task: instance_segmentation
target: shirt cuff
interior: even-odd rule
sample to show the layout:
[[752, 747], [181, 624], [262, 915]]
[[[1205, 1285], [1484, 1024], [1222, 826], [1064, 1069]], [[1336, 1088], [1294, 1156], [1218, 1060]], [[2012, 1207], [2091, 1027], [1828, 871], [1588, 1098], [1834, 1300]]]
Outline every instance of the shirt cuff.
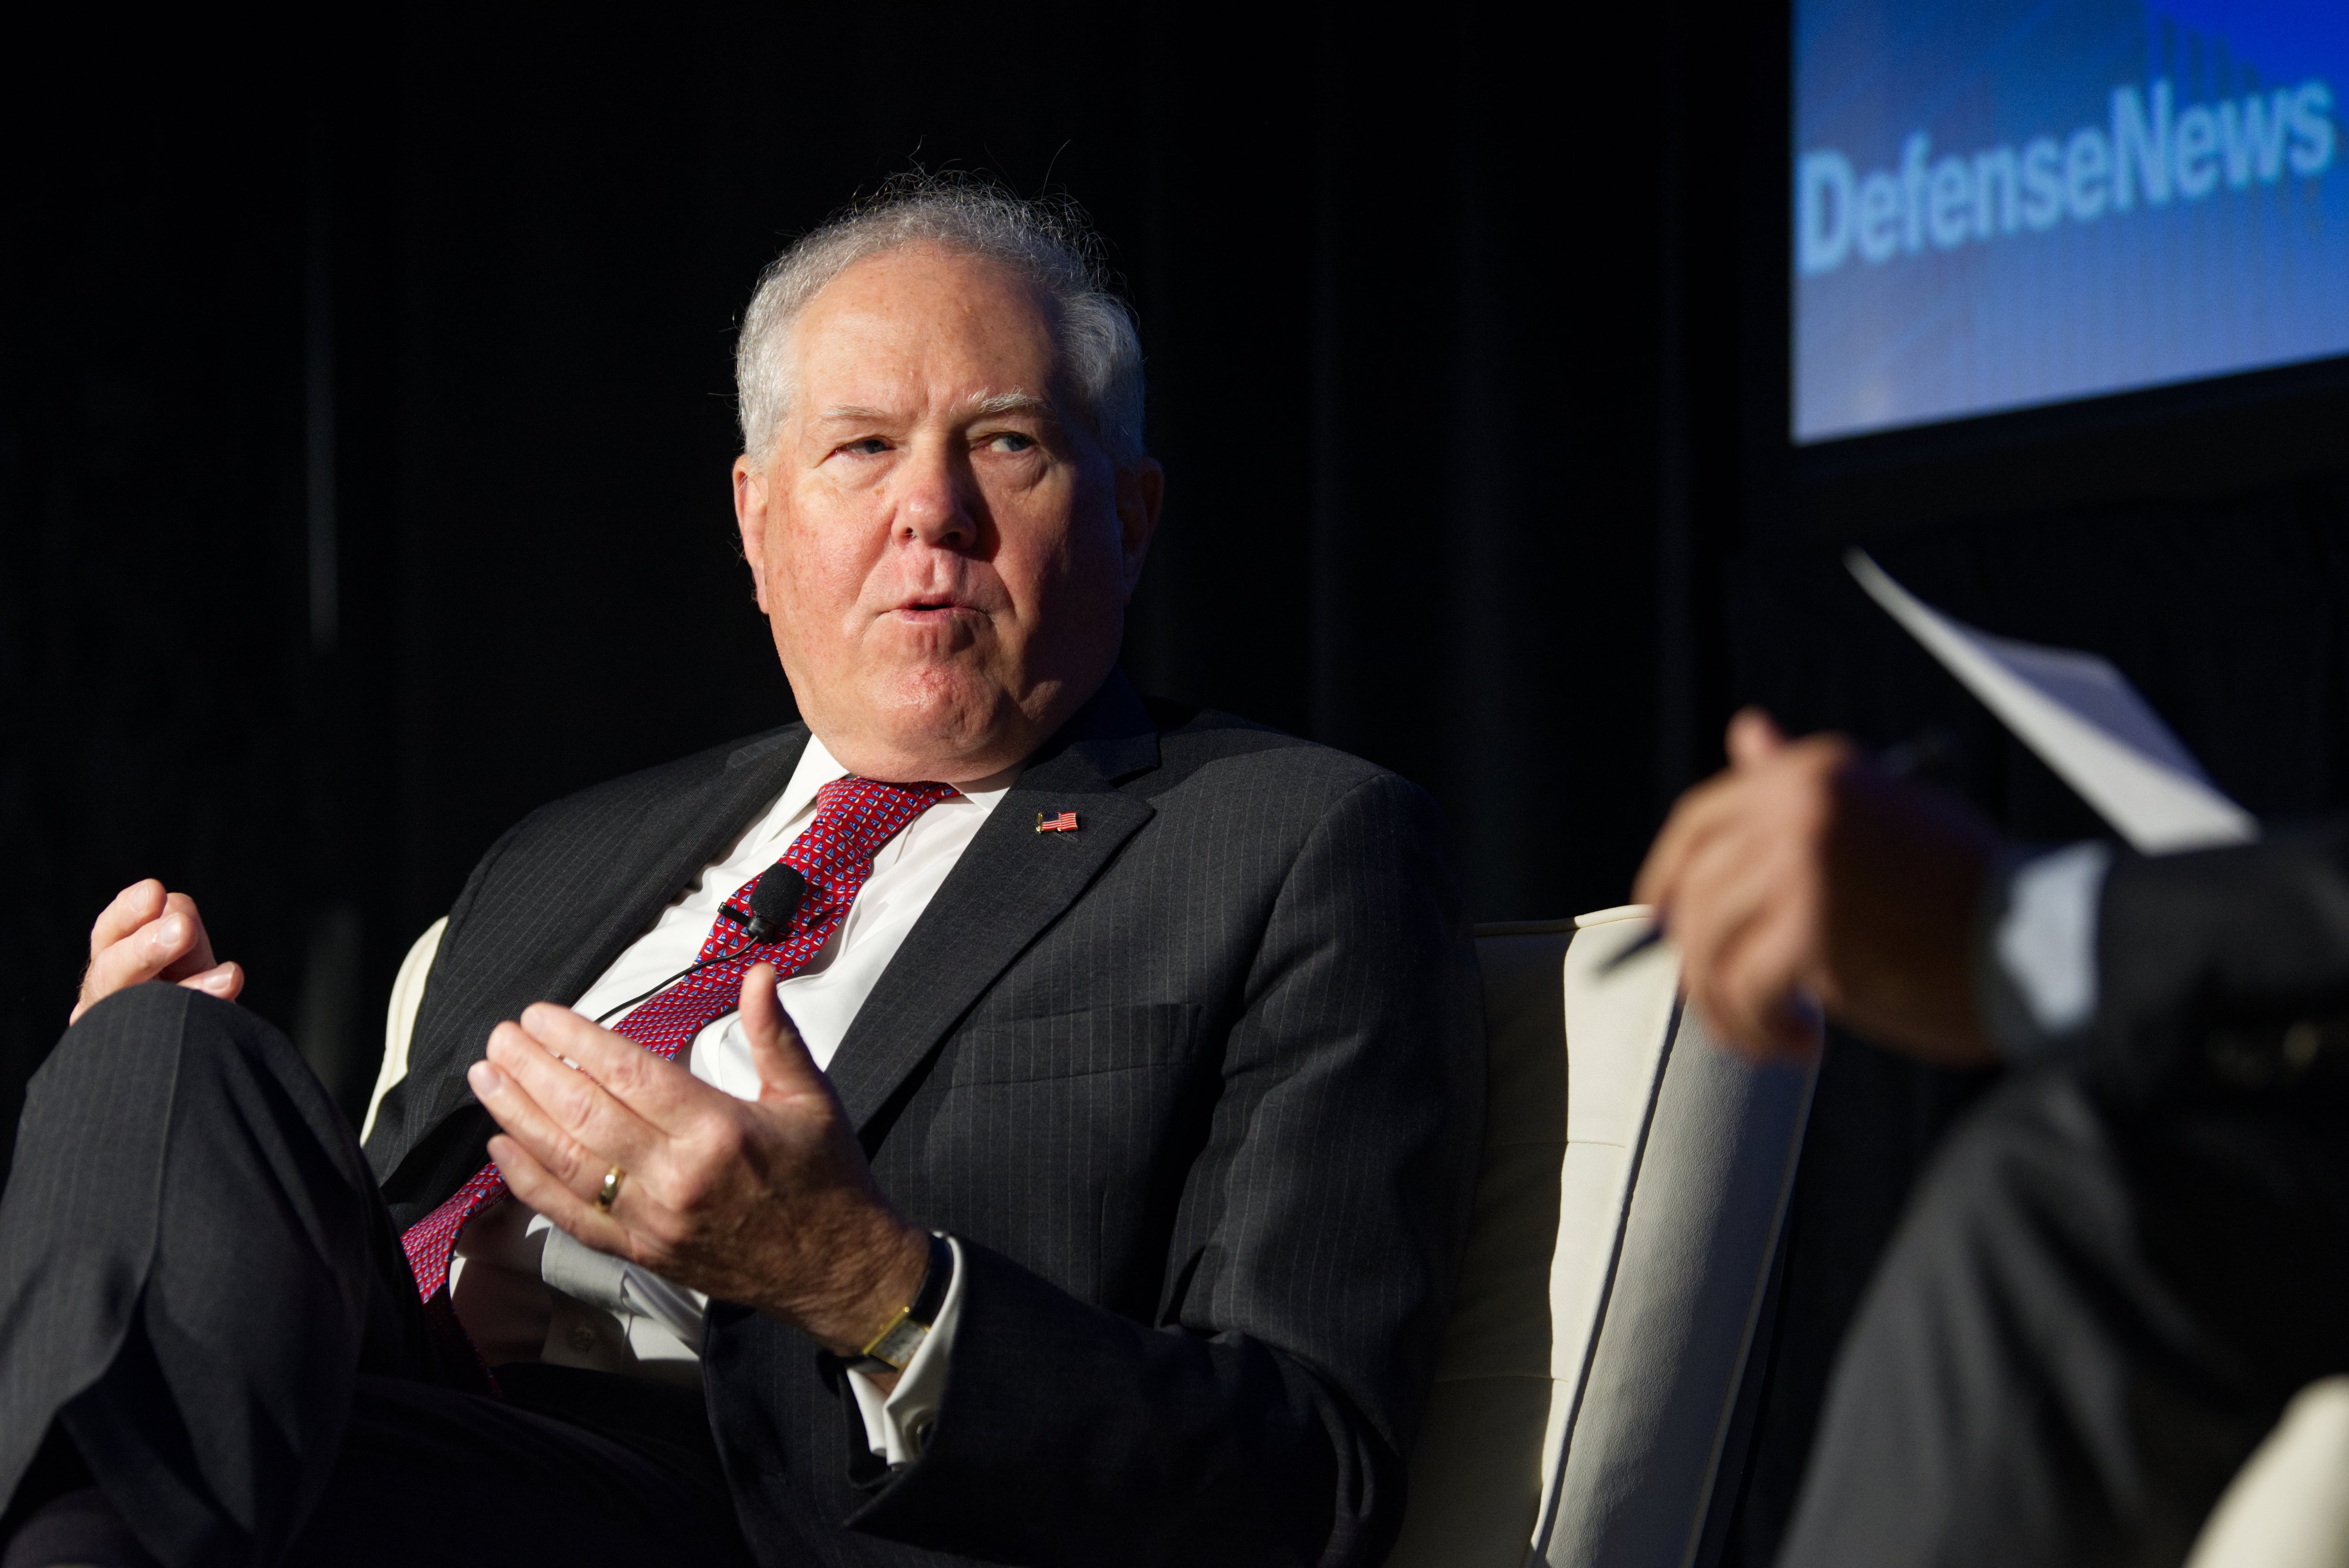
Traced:
[[1985, 1010], [2000, 1053], [2011, 1061], [2026, 1062], [2047, 1056], [2081, 1037], [2096, 1014], [2099, 990], [2097, 957], [2100, 896], [2113, 860], [2109, 845], [2089, 841], [2011, 862], [2005, 876], [2003, 907], [1996, 914], [1989, 945], [1997, 972], [1992, 989], [2002, 994]]
[[846, 1374], [861, 1414], [870, 1451], [894, 1468], [918, 1460], [943, 1400], [967, 1275], [959, 1243], [950, 1236], [946, 1238], [954, 1260], [952, 1276], [937, 1316], [916, 1353], [901, 1373], [895, 1389], [885, 1395], [865, 1374], [852, 1369]]

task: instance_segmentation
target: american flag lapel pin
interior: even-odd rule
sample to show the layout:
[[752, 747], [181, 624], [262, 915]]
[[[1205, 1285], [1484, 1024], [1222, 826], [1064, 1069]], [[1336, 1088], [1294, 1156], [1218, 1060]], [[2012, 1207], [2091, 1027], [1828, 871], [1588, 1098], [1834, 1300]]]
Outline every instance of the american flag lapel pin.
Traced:
[[1040, 812], [1037, 819], [1036, 832], [1073, 832], [1079, 830], [1078, 814], [1073, 811], [1063, 811], [1049, 817]]

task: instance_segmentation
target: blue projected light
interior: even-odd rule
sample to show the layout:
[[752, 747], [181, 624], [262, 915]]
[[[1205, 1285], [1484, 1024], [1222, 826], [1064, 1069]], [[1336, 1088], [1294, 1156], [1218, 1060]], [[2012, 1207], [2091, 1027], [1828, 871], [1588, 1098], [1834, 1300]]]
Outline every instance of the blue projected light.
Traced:
[[1794, 438], [1807, 442], [2349, 353], [2349, 0], [1797, 0], [1794, 159]]

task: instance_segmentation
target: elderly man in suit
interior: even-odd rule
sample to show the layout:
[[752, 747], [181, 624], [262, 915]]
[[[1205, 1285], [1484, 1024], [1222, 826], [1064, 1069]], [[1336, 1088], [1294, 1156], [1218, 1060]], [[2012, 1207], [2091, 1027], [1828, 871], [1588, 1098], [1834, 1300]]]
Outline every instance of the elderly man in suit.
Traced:
[[1387, 1545], [1461, 1243], [1482, 1108], [1475, 965], [1424, 797], [1379, 769], [1226, 717], [1144, 701], [1114, 668], [1123, 611], [1159, 513], [1161, 472], [1143, 450], [1139, 346], [1068, 218], [979, 188], [907, 185], [803, 238], [761, 281], [738, 351], [745, 444], [733, 485], [744, 552], [802, 722], [552, 804], [492, 845], [460, 895], [431, 962], [405, 1078], [386, 1099], [364, 1155], [279, 1034], [239, 1007], [191, 902], [150, 882], [128, 890], [98, 920], [77, 1019], [34, 1085], [0, 1223], [0, 1488], [14, 1495], [7, 1563], [555, 1562], [1374, 1563]]
[[1652, 850], [1639, 883], [1681, 943], [1691, 998], [1730, 1039], [1761, 1057], [1807, 1047], [1818, 1003], [1878, 1042], [1927, 1062], [2013, 1069], [1952, 1133], [1914, 1199], [1844, 1345], [1782, 1563], [1787, 1568], [2178, 1563], [2228, 1481], [2302, 1386], [2349, 1367], [2349, 861], [2344, 826], [2263, 844], [2147, 859], [2098, 844], [2002, 849], [1990, 827], [1955, 800], [1881, 772], [1838, 736], [1790, 742], [1752, 711], [1731, 726], [1732, 769], [1685, 795]]

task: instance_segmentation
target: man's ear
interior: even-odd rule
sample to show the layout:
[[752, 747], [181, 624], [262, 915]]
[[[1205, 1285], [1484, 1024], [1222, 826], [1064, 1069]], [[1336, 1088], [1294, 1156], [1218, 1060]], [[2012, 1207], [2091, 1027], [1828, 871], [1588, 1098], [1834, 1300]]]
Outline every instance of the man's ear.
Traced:
[[1124, 594], [1129, 598], [1136, 587], [1162, 511], [1164, 470], [1155, 459], [1145, 456], [1120, 472], [1116, 481], [1116, 506], [1121, 526]]
[[753, 576], [755, 598], [761, 612], [771, 614], [763, 572], [766, 556], [764, 543], [770, 523], [771, 490], [763, 471], [752, 466], [747, 455], [737, 458], [732, 469], [733, 498], [742, 551]]

